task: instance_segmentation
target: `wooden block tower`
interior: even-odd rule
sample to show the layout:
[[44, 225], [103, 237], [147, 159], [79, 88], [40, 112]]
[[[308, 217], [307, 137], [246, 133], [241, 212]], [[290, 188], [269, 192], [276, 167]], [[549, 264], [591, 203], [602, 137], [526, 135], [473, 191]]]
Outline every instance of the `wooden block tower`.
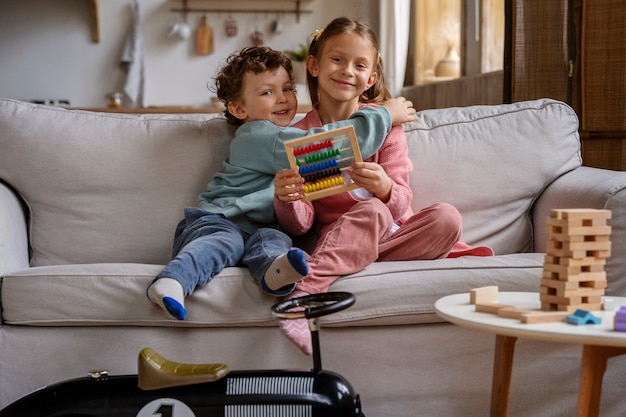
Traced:
[[608, 210], [578, 209], [552, 210], [548, 222], [549, 234], [540, 288], [541, 309], [545, 311], [564, 311], [572, 313], [577, 309], [590, 310], [602, 310], [602, 299], [607, 283], [604, 265], [611, 252], [611, 244], [610, 240], [611, 228], [607, 223], [612, 213]]

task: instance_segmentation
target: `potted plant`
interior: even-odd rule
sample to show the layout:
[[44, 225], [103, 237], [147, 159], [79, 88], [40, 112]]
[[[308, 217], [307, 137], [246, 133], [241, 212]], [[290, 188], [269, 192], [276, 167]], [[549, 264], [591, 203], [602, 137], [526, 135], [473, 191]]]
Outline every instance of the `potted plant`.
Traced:
[[308, 39], [305, 43], [300, 43], [296, 49], [292, 50], [286, 50], [285, 53], [291, 59], [294, 73], [294, 82], [297, 84], [306, 84], [306, 69], [305, 62], [308, 55], [308, 51], [310, 42]]

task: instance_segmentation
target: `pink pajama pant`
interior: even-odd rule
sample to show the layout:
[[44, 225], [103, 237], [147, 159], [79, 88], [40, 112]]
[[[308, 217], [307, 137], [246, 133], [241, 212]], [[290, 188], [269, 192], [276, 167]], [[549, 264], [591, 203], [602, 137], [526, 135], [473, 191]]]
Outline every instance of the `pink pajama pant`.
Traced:
[[394, 234], [390, 235], [393, 219], [386, 205], [375, 197], [357, 203], [334, 223], [325, 227], [316, 247], [308, 261], [310, 274], [297, 284], [297, 289], [311, 294], [326, 292], [331, 284], [341, 276], [357, 272], [376, 261], [430, 260], [447, 257], [460, 238], [462, 223], [461, 215], [454, 206], [444, 203], [435, 204], [424, 209], [410, 217]]

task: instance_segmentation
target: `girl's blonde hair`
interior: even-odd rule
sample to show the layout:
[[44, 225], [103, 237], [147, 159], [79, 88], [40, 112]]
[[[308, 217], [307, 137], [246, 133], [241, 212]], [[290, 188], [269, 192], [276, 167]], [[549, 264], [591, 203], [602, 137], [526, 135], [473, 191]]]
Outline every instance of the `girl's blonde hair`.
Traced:
[[[391, 95], [385, 86], [383, 64], [380, 54], [379, 43], [374, 33], [370, 27], [364, 23], [344, 17], [333, 19], [322, 31], [316, 31], [313, 36], [313, 39], [310, 45], [308, 54], [319, 60], [324, 46], [327, 41], [340, 34], [347, 33], [357, 35], [369, 40], [376, 51], [376, 64], [374, 70], [377, 74], [377, 79], [374, 85], [367, 90], [359, 97], [359, 101], [367, 103], [381, 103], [391, 98]], [[313, 77], [307, 70], [307, 85], [312, 104], [319, 103], [319, 87], [317, 77]]]

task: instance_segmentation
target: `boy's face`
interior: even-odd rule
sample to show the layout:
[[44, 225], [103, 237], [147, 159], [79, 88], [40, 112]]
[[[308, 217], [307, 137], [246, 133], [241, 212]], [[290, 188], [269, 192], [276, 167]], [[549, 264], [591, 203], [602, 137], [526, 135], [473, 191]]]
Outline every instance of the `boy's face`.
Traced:
[[256, 74], [250, 71], [244, 75], [243, 90], [239, 99], [228, 104], [228, 110], [232, 115], [245, 122], [257, 120], [267, 120], [279, 126], [288, 126], [295, 116], [297, 109], [297, 100], [293, 84], [285, 68], [281, 67], [272, 72], [268, 71]]

